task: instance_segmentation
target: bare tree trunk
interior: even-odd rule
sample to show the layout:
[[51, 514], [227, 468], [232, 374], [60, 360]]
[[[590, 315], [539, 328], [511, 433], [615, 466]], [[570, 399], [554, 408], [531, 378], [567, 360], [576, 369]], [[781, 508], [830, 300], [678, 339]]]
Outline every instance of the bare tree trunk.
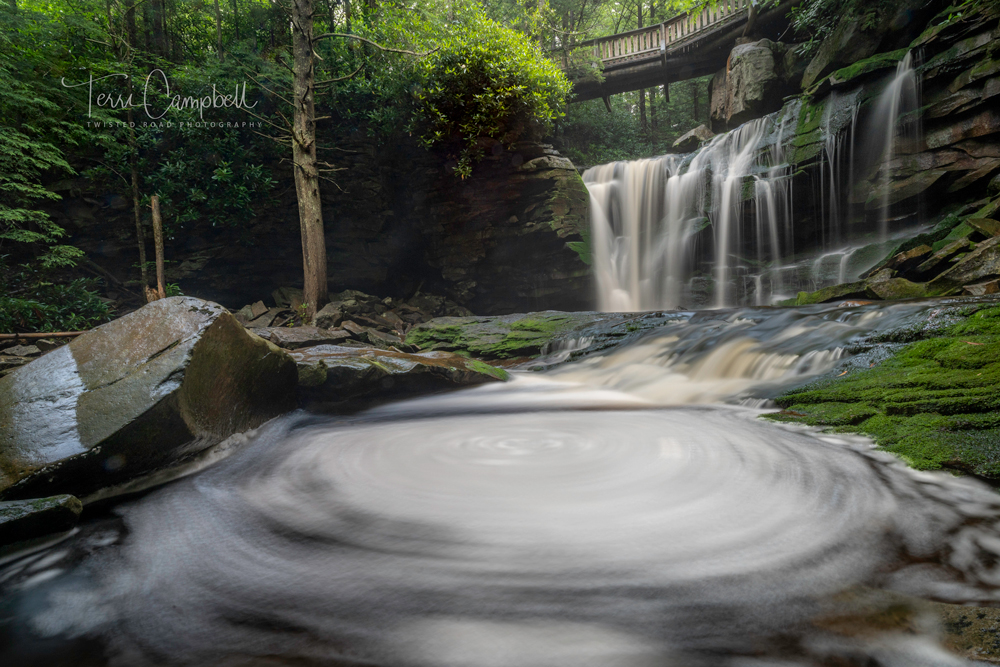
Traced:
[[327, 265], [317, 160], [314, 87], [313, 32], [314, 0], [292, 0], [293, 99], [294, 109], [292, 139], [294, 173], [302, 239], [304, 276], [303, 299], [307, 309], [306, 316], [310, 321], [327, 301]]
[[346, 32], [350, 33], [351, 29], [352, 9], [351, 0], [344, 0], [345, 16], [345, 26]]
[[697, 80], [693, 79], [691, 80], [692, 100], [692, 109], [693, 119], [696, 123], [699, 116], [698, 111], [699, 101], [698, 88], [698, 84]]
[[159, 298], [162, 299], [166, 297], [165, 291], [164, 272], [163, 240], [162, 221], [159, 204], [159, 196], [154, 194], [151, 198], [151, 202], [154, 237], [154, 246], [156, 267], [157, 283], [157, 290]]
[[125, 0], [130, 3], [127, 7], [125, 13], [126, 33], [129, 45], [130, 48], [134, 49], [137, 45], [137, 37], [136, 14], [135, 10], [138, 0]]
[[221, 16], [219, 0], [214, 0], [215, 15], [217, 39], [217, 52], [220, 62], [224, 60], [223, 51], [221, 24]]
[[240, 38], [238, 18], [239, 16], [237, 2], [237, 0], [232, 0], [233, 10], [233, 23], [235, 38], [238, 41]]
[[[141, 219], [139, 179], [135, 133], [131, 126], [133, 122], [133, 114], [130, 107], [127, 111], [127, 119], [130, 125], [129, 132], [131, 182], [131, 186], [138, 247], [141, 281], [144, 288], [148, 285], [148, 278], [145, 242]], [[131, 93], [131, 83], [128, 89]]]
[[165, 30], [165, 11], [164, 0], [151, 0], [152, 28], [152, 43], [154, 53], [162, 57], [167, 57], [167, 48]]

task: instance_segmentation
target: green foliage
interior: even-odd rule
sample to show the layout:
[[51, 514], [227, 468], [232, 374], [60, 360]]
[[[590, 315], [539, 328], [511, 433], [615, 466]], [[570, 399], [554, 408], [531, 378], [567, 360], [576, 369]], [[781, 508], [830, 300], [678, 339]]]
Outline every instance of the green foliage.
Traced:
[[44, 15], [0, 5], [0, 248], [6, 242], [24, 244], [43, 267], [71, 266], [82, 253], [71, 246], [59, 242], [66, 232], [39, 207], [60, 198], [44, 186], [45, 178], [75, 173], [58, 146], [76, 146], [87, 139], [87, 134], [72, 122], [66, 111], [72, 97], [45, 80], [30, 76], [34, 69], [44, 67], [49, 70], [67, 64], [50, 39], [64, 29]]
[[539, 139], [549, 131], [554, 121], [562, 116], [570, 84], [557, 66], [544, 57], [537, 45], [526, 40], [524, 35], [484, 17], [478, 10], [469, 9], [463, 19], [442, 42], [438, 51], [417, 63], [416, 68], [420, 87], [415, 91], [415, 115], [412, 127], [424, 146], [461, 144], [456, 171], [462, 178], [471, 174], [473, 164], [481, 155], [480, 140], [486, 138], [496, 140], [508, 146], [519, 140]]
[[86, 330], [109, 320], [110, 314], [109, 306], [93, 292], [94, 280], [78, 279], [65, 284], [55, 284], [38, 280], [29, 273], [21, 273], [16, 278], [20, 281], [29, 280], [27, 287], [23, 283], [13, 290], [3, 289], [5, 296], [0, 296], [0, 333], [73, 331]]
[[[843, 21], [860, 19], [860, 28], [865, 31], [871, 31], [896, 12], [899, 6], [899, 0], [804, 0], [791, 8], [789, 16], [796, 40], [805, 40], [799, 51], [800, 55], [811, 57], [815, 54], [823, 40], [830, 36]], [[765, 4], [775, 7], [780, 4], [780, 0], [771, 0]]]

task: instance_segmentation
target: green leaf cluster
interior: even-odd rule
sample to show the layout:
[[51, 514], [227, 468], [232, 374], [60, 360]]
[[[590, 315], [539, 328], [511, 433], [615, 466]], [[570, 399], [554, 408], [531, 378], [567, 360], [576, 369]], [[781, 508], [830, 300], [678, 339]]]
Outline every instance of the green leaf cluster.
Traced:
[[527, 39], [525, 35], [489, 19], [475, 6], [463, 11], [462, 19], [442, 41], [438, 50], [416, 64], [418, 84], [413, 93], [415, 108], [411, 128], [424, 146], [459, 146], [455, 170], [462, 178], [470, 175], [474, 164], [482, 155], [481, 140], [490, 139], [509, 146], [518, 141], [540, 139], [551, 130], [554, 121], [562, 116], [571, 85], [556, 64], [547, 59], [536, 44]]

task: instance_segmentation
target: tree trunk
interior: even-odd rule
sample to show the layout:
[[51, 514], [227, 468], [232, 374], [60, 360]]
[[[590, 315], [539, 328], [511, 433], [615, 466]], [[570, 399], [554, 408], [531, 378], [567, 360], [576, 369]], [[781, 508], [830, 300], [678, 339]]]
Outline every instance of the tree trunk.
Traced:
[[698, 110], [699, 105], [698, 84], [696, 79], [691, 79], [692, 101], [692, 109], [693, 119], [696, 123], [699, 117]]
[[165, 32], [164, 0], [151, 0], [152, 36], [152, 49], [155, 54], [162, 57], [167, 57], [167, 48]]
[[650, 125], [653, 131], [654, 131], [658, 128], [655, 105], [656, 96], [656, 90], [654, 87], [649, 94], [649, 99]]
[[149, 2], [143, 2], [142, 5], [143, 30], [144, 46], [146, 51], [152, 51], [152, 42], [150, 30], [152, 22], [150, 15]]
[[125, 14], [126, 32], [129, 47], [133, 49], [137, 47], [137, 37], [136, 14], [135, 10], [138, 0], [127, 0], [131, 3], [127, 7]]
[[350, 33], [351, 29], [352, 9], [351, 0], [344, 0], [345, 24], [346, 32]]
[[165, 298], [164, 261], [162, 221], [159, 204], [159, 196], [154, 194], [151, 198], [151, 203], [154, 237], [154, 244], [158, 297], [161, 299]]
[[[145, 242], [141, 219], [141, 215], [137, 150], [135, 132], [132, 126], [133, 122], [133, 113], [130, 106], [127, 110], [127, 120], [129, 124], [129, 136], [131, 183], [132, 196], [139, 254], [140, 273], [143, 289], [148, 286], [148, 280]], [[132, 86], [129, 78], [128, 91], [131, 95]]]
[[304, 275], [303, 300], [307, 309], [306, 316], [310, 321], [327, 300], [327, 265], [316, 146], [313, 43], [313, 22], [314, 0], [292, 0], [293, 100], [294, 107], [292, 144], [293, 148], [293, 165], [302, 239]]
[[214, 0], [215, 17], [217, 38], [217, 54], [220, 62], [224, 60], [223, 51], [221, 24], [221, 16], [219, 0]]
[[238, 19], [239, 16], [237, 4], [237, 0], [232, 0], [233, 10], [233, 23], [235, 39], [238, 41], [240, 37]]

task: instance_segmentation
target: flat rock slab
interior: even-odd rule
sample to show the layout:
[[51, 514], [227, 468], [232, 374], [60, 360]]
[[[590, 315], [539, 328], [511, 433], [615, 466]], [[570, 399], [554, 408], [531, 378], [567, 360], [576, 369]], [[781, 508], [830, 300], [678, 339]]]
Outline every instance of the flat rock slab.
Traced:
[[75, 526], [83, 507], [81, 502], [74, 496], [65, 494], [46, 498], [0, 502], [0, 546], [37, 538], [48, 534], [66, 531]]
[[35, 345], [17, 345], [0, 350], [0, 354], [14, 356], [28, 357], [32, 356], [36, 356], [41, 353], [41, 349]]
[[618, 344], [631, 335], [654, 327], [675, 316], [667, 312], [623, 313], [543, 311], [499, 316], [467, 317], [439, 317], [411, 329], [404, 342], [424, 350], [460, 351], [485, 359], [519, 359], [537, 356], [551, 350], [554, 342], [586, 338], [592, 342], [587, 345], [590, 351], [607, 348]]
[[299, 382], [306, 405], [312, 407], [325, 403], [336, 403], [376, 393], [395, 396], [508, 380], [508, 372], [482, 362], [446, 352], [430, 352], [411, 354], [390, 350], [323, 345], [288, 353], [298, 364]]
[[295, 407], [296, 364], [279, 348], [248, 332], [220, 305], [188, 297], [174, 297], [153, 302], [126, 316], [102, 326], [0, 378], [0, 497], [5, 499], [47, 496], [57, 492], [84, 496], [180, 463], [235, 433], [251, 429]]
[[282, 348], [291, 350], [320, 345], [335, 344], [352, 336], [349, 332], [341, 330], [328, 330], [313, 326], [303, 326], [301, 327], [277, 327], [251, 330], [256, 334]]

